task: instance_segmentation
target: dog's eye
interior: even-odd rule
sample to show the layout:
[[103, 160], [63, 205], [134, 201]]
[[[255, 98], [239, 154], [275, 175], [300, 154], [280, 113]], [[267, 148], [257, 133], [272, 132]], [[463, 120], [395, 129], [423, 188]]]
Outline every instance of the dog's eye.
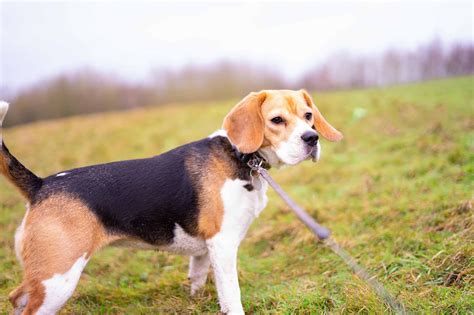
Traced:
[[312, 116], [312, 113], [309, 112], [305, 114], [305, 119], [307, 120], [311, 120]]
[[274, 117], [273, 119], [270, 120], [275, 124], [280, 124], [284, 122], [283, 118], [280, 117], [280, 116], [276, 116], [278, 117]]

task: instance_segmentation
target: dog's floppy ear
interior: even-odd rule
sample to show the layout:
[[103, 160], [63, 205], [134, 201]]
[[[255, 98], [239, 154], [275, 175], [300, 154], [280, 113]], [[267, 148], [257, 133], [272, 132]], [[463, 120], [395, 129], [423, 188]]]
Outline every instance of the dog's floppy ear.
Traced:
[[266, 98], [266, 92], [262, 91], [257, 93], [253, 92], [248, 95], [234, 107], [224, 119], [223, 127], [226, 131], [230, 141], [236, 146], [239, 151], [246, 154], [256, 152], [262, 145], [264, 138], [264, 121], [261, 110], [261, 107]]
[[332, 125], [327, 122], [313, 102], [311, 97], [307, 91], [301, 90], [303, 94], [305, 100], [308, 106], [312, 108], [314, 119], [314, 127], [319, 134], [325, 138], [330, 141], [336, 142], [342, 140], [343, 136], [342, 133], [335, 129]]

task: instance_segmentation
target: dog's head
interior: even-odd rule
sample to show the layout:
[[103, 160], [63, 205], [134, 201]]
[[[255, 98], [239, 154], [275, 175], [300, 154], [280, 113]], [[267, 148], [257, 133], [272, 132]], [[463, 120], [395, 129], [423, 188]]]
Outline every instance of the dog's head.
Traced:
[[236, 105], [224, 119], [223, 127], [232, 143], [243, 153], [259, 152], [270, 164], [276, 166], [284, 164], [293, 165], [310, 158], [317, 162], [321, 151], [319, 140], [319, 135], [330, 141], [340, 141], [343, 137], [341, 133], [328, 123], [319, 111], [306, 91], [302, 90], [297, 91], [287, 90], [265, 90], [257, 93], [251, 93]]

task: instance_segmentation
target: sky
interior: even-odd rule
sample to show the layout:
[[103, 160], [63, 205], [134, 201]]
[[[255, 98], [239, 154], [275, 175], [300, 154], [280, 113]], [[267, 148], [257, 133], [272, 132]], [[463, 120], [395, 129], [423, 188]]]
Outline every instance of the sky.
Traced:
[[289, 78], [295, 78], [308, 68], [316, 65], [335, 53], [343, 52], [359, 55], [376, 54], [390, 48], [409, 50], [438, 37], [445, 44], [459, 41], [473, 43], [473, 6], [471, 1], [458, 2], [454, 1], [354, 1], [290, 2], [284, 3], [257, 2], [226, 3], [208, 2], [118, 2], [114, 1], [92, 2], [71, 1], [39, 2], [0, 1], [0, 91], [15, 93], [36, 83], [59, 74], [87, 68], [114, 75], [130, 82], [145, 81], [154, 69], [178, 68], [191, 64], [205, 65], [217, 60], [245, 61], [275, 67]]

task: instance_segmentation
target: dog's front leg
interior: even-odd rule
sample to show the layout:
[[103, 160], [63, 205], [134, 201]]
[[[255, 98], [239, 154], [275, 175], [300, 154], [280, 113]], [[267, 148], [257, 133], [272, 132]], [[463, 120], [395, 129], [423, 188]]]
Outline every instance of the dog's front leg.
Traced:
[[241, 302], [240, 288], [239, 287], [237, 269], [237, 260], [238, 242], [231, 242], [218, 238], [214, 238], [207, 241], [207, 244], [212, 268], [214, 272], [216, 285], [220, 304], [222, 312], [228, 314], [244, 314], [243, 308]]
[[189, 272], [188, 276], [191, 282], [191, 297], [202, 287], [203, 287], [206, 282], [210, 264], [210, 259], [208, 253], [201, 256], [194, 256], [190, 257]]

